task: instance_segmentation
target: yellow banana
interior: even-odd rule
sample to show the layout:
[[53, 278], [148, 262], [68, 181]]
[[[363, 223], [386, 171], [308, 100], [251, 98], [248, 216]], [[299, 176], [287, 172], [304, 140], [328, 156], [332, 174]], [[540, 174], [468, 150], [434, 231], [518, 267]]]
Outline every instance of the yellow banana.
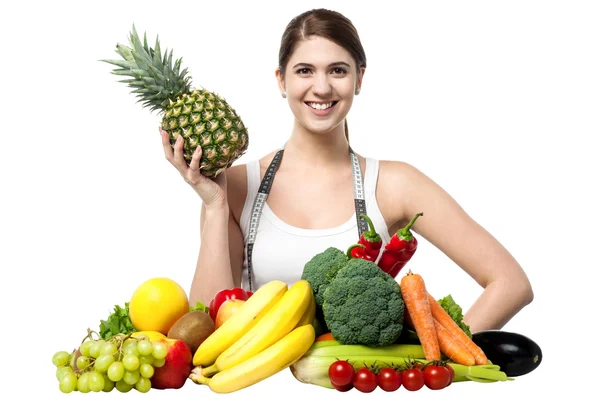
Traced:
[[202, 374], [207, 377], [232, 367], [250, 358], [279, 340], [294, 329], [310, 304], [312, 290], [307, 280], [299, 280], [291, 286], [278, 302], [266, 315], [238, 340], [219, 355], [214, 364], [202, 370]]
[[221, 371], [210, 378], [205, 378], [203, 382], [208, 383], [209, 388], [216, 393], [229, 393], [245, 388], [263, 380], [289, 367], [299, 359], [306, 353], [313, 343], [315, 338], [315, 330], [311, 323], [294, 329], [274, 344], [246, 360], [239, 363], [231, 368]]
[[223, 352], [257, 324], [278, 302], [288, 290], [287, 284], [281, 281], [273, 280], [263, 285], [228, 319], [217, 329], [205, 339], [195, 352], [192, 362], [194, 366], [207, 366], [213, 364], [219, 356]]
[[316, 304], [314, 296], [314, 295], [311, 291], [310, 298], [310, 302], [304, 314], [298, 323], [296, 327], [298, 327], [302, 326], [306, 324], [313, 324], [315, 318], [316, 310]]

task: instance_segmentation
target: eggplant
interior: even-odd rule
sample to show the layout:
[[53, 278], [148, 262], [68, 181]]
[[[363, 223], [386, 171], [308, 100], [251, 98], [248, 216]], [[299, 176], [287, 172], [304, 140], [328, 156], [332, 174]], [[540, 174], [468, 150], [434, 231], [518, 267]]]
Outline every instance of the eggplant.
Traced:
[[518, 333], [499, 330], [486, 330], [472, 333], [473, 342], [481, 348], [491, 362], [499, 367], [507, 376], [511, 377], [520, 376], [531, 372], [537, 368], [542, 360], [542, 352], [540, 346], [530, 338]]

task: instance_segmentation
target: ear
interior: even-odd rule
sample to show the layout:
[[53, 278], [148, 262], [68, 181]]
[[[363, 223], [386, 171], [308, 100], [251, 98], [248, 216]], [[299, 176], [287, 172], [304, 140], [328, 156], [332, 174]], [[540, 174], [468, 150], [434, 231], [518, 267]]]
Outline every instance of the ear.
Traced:
[[282, 75], [281, 71], [279, 67], [275, 69], [275, 76], [277, 80], [280, 92], [285, 92], [285, 87], [283, 73]]
[[366, 69], [365, 67], [361, 67], [359, 72], [357, 80], [357, 88], [359, 91], [362, 85], [362, 82], [364, 75], [366, 71]]

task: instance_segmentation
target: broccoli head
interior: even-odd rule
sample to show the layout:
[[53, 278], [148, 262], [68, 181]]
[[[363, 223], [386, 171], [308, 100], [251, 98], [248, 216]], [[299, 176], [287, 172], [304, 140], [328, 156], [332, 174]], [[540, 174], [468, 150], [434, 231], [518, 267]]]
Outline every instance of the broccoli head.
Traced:
[[327, 287], [333, 280], [340, 269], [345, 266], [348, 261], [347, 255], [340, 250], [334, 247], [329, 247], [324, 251], [316, 255], [305, 264], [301, 278], [307, 280], [310, 284], [314, 292], [316, 304], [321, 307], [323, 303], [323, 295]]
[[326, 324], [335, 339], [343, 344], [358, 344], [375, 347], [393, 344], [400, 336], [402, 332], [405, 305], [401, 293], [399, 285], [391, 276], [383, 271], [373, 262], [362, 259], [351, 259], [337, 274], [324, 293], [324, 300], [322, 308]]

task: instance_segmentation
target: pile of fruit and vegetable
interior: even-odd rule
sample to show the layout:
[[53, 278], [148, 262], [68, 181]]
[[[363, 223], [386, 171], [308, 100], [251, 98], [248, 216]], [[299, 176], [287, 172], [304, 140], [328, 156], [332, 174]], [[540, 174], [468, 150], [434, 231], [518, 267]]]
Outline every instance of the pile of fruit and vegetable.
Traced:
[[[138, 286], [123, 307], [116, 304], [106, 320], [100, 320], [98, 332], [89, 329], [76, 350], [56, 352], [52, 358], [60, 391], [101, 392], [136, 390], [143, 393], [153, 389], [179, 389], [189, 380], [218, 393], [234, 392], [255, 384], [286, 369], [300, 382], [340, 391], [355, 389], [363, 392], [399, 390], [444, 389], [457, 382], [486, 382], [509, 381], [535, 370], [541, 361], [541, 350], [533, 341], [520, 334], [500, 331], [484, 331], [473, 333], [463, 321], [462, 309], [449, 294], [437, 300], [428, 292], [423, 277], [409, 269], [397, 282], [395, 278], [417, 248], [416, 238], [409, 231], [418, 214], [409, 225], [397, 233], [379, 256], [381, 249], [380, 238], [371, 230], [345, 252], [333, 247], [314, 255], [305, 265], [301, 278], [291, 286], [276, 280], [268, 282], [252, 293], [236, 287], [218, 292], [208, 306], [200, 303], [190, 306], [186, 293], [175, 281], [163, 277], [151, 278]], [[388, 265], [384, 268], [374, 261], [379, 257]]]

